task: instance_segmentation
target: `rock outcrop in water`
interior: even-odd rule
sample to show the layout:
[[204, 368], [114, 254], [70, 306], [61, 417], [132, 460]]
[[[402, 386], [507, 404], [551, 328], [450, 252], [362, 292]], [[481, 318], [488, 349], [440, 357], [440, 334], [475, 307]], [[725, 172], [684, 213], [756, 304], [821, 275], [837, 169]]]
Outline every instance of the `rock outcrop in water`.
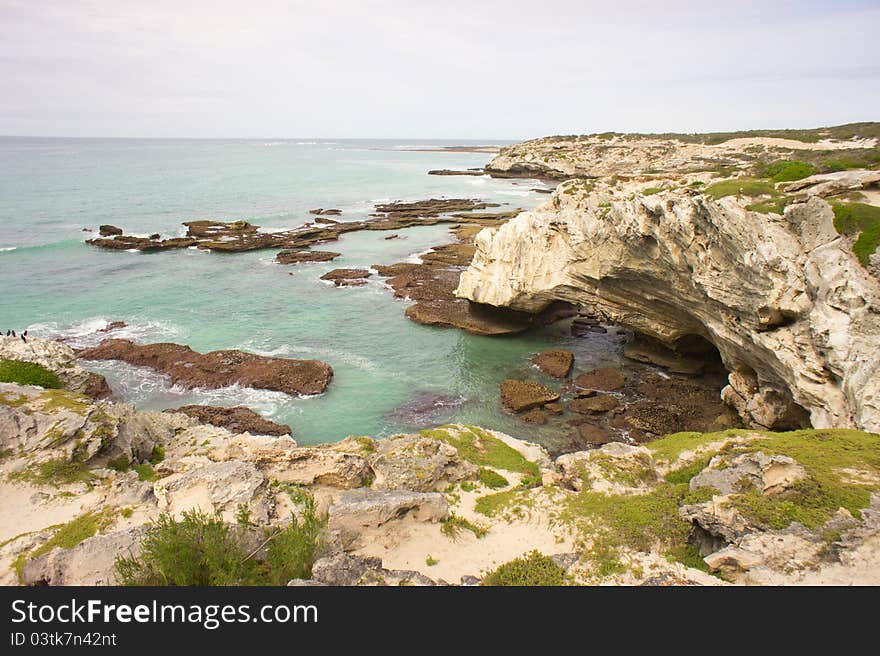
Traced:
[[606, 319], [684, 351], [708, 341], [716, 347], [731, 377], [722, 395], [751, 425], [778, 428], [802, 425], [808, 418], [815, 427], [852, 427], [880, 431], [880, 362], [875, 349], [880, 340], [880, 286], [855, 257], [847, 239], [836, 233], [831, 205], [817, 197], [788, 205], [783, 216], [750, 211], [733, 196], [717, 200], [688, 186], [649, 191], [644, 182], [627, 187], [613, 183], [575, 180], [559, 186], [548, 204], [476, 236], [474, 261], [461, 277], [457, 295], [475, 302], [537, 313], [557, 299], [580, 305]]
[[325, 390], [333, 375], [331, 366], [318, 360], [299, 360], [262, 356], [235, 350], [214, 351], [204, 354], [199, 353], [186, 346], [169, 343], [148, 344], [144, 345], [121, 339], [107, 339], [97, 346], [79, 351], [78, 357], [85, 360], [120, 360], [136, 366], [148, 367], [171, 378], [171, 383], [186, 388], [204, 388], [213, 389], [237, 384], [246, 387], [278, 391], [293, 395], [307, 395], [320, 394]]

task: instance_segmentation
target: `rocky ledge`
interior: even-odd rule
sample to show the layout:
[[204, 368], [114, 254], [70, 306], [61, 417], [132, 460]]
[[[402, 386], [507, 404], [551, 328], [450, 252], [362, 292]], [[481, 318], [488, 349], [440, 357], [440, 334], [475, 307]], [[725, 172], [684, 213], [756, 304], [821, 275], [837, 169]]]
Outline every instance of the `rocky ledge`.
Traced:
[[654, 178], [571, 180], [559, 186], [547, 204], [476, 236], [474, 261], [462, 275], [456, 296], [470, 301], [526, 312], [539, 312], [557, 300], [583, 306], [589, 312], [670, 347], [669, 363], [686, 367], [691, 354], [716, 348], [730, 377], [722, 396], [750, 426], [781, 429], [808, 425], [880, 430], [880, 362], [875, 353], [880, 334], [880, 284], [854, 253], [851, 238], [836, 229], [836, 208], [817, 194], [784, 198], [784, 210], [766, 209], [779, 195], [772, 181], [722, 180], [707, 186], [701, 174], [659, 184]]
[[333, 375], [331, 366], [318, 360], [297, 360], [262, 356], [235, 350], [222, 350], [201, 354], [184, 345], [168, 343], [148, 344], [144, 345], [121, 339], [106, 339], [97, 346], [79, 351], [78, 358], [85, 360], [120, 360], [136, 366], [147, 367], [170, 377], [172, 383], [188, 389], [195, 388], [213, 389], [237, 384], [258, 389], [274, 390], [293, 395], [309, 395], [320, 394], [325, 390]]
[[[202, 423], [187, 414], [139, 412], [124, 404], [93, 400], [67, 391], [4, 383], [0, 385], [0, 524], [0, 583], [36, 585], [95, 585], [131, 582], [132, 572], [163, 574], [174, 562], [151, 560], [145, 571], [137, 564], [151, 557], [141, 550], [146, 537], [161, 545], [173, 523], [214, 522], [211, 535], [223, 535], [227, 547], [243, 550], [274, 574], [262, 583], [298, 585], [586, 584], [701, 585], [756, 584], [880, 584], [880, 436], [848, 430], [806, 430], [783, 434], [752, 430], [674, 434], [640, 447], [617, 443], [552, 459], [541, 447], [480, 427], [453, 425], [378, 440], [355, 436], [333, 444], [300, 447], [291, 437], [256, 436]], [[254, 582], [240, 570], [216, 571], [217, 583]], [[292, 531], [299, 537], [296, 551], [271, 550]], [[179, 552], [181, 558], [193, 557], [203, 546], [193, 542], [193, 552]]]
[[201, 405], [189, 405], [164, 411], [171, 413], [181, 413], [194, 418], [203, 423], [228, 429], [231, 433], [248, 433], [256, 435], [265, 435], [280, 436], [293, 434], [290, 426], [270, 421], [264, 418], [249, 408], [242, 406], [224, 407]]

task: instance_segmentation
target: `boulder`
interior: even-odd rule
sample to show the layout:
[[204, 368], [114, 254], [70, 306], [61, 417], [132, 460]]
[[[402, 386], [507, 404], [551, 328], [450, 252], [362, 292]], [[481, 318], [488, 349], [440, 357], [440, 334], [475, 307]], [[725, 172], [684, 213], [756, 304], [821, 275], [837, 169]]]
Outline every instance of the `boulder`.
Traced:
[[368, 278], [372, 275], [370, 271], [366, 269], [343, 269], [334, 269], [320, 277], [321, 280], [329, 281], [338, 286], [356, 286], [366, 284]]
[[103, 237], [107, 237], [119, 235], [123, 235], [123, 230], [115, 226], [108, 224], [104, 224], [99, 226], [99, 234]]
[[501, 384], [501, 400], [504, 407], [514, 412], [520, 412], [541, 406], [559, 399], [559, 394], [551, 389], [536, 382], [511, 379], [506, 379]]
[[532, 359], [532, 363], [540, 370], [549, 376], [556, 378], [565, 378], [571, 370], [574, 362], [574, 355], [569, 351], [558, 349], [553, 349], [540, 352]]
[[571, 453], [559, 456], [555, 462], [563, 476], [563, 483], [572, 489], [577, 490], [587, 489], [608, 494], [624, 494], [643, 493], [649, 491], [658, 479], [651, 452], [646, 447], [636, 447], [616, 442], [612, 442], [594, 450]]
[[312, 581], [320, 585], [345, 586], [368, 586], [372, 585], [389, 586], [404, 586], [411, 585], [428, 586], [437, 585], [433, 580], [417, 572], [409, 570], [389, 570], [384, 568], [380, 558], [372, 557], [358, 556], [342, 552], [337, 552], [319, 559], [314, 564], [312, 570]]
[[769, 456], [761, 451], [747, 453], [731, 458], [716, 455], [705, 469], [691, 479], [689, 485], [691, 490], [707, 487], [713, 488], [723, 495], [741, 493], [752, 489], [764, 495], [776, 495], [788, 491], [798, 482], [807, 479], [807, 471], [791, 457], [776, 455]]
[[376, 452], [369, 457], [369, 464], [376, 476], [371, 487], [376, 490], [411, 490], [419, 492], [427, 492], [446, 488], [449, 484], [474, 479], [479, 471], [476, 466], [462, 459], [455, 448], [446, 442], [416, 434], [390, 437], [376, 442]]
[[567, 408], [572, 411], [583, 414], [592, 414], [605, 413], [618, 407], [619, 402], [615, 396], [605, 394], [582, 398], [578, 398], [572, 401], [568, 404]]
[[599, 368], [579, 375], [575, 379], [575, 384], [579, 387], [588, 390], [613, 391], [617, 390], [623, 387], [626, 381], [626, 377], [623, 373], [616, 369], [610, 368]]

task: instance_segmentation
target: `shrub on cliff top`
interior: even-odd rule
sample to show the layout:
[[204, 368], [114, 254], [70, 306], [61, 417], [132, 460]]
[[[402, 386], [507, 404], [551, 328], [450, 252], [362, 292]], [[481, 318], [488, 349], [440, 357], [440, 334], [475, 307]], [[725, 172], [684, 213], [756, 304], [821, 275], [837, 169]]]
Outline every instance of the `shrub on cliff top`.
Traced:
[[141, 556], [132, 558], [118, 557], [115, 564], [116, 575], [122, 585], [202, 586], [231, 585], [282, 585], [294, 578], [308, 578], [319, 546], [324, 520], [316, 515], [313, 504], [307, 504], [299, 519], [294, 518], [286, 528], [275, 530], [265, 536], [263, 555], [259, 557], [244, 546], [242, 529], [227, 524], [217, 515], [208, 515], [197, 510], [185, 511], [179, 521], [163, 513], [149, 528], [141, 543]]
[[725, 180], [711, 185], [704, 190], [704, 193], [716, 200], [727, 196], [738, 195], [750, 197], [754, 197], [764, 195], [773, 195], [775, 192], [774, 184], [767, 180], [741, 178], [737, 179]]
[[854, 252], [863, 266], [868, 266], [871, 254], [875, 252], [880, 244], [880, 207], [856, 202], [844, 202], [831, 201], [835, 216], [835, 227], [839, 233], [849, 235], [859, 234], [853, 246]]
[[814, 174], [814, 167], [810, 164], [806, 162], [795, 160], [783, 160], [761, 165], [758, 172], [759, 177], [771, 178], [774, 182], [796, 181]]
[[13, 383], [24, 385], [34, 385], [49, 389], [60, 389], [62, 385], [61, 381], [56, 374], [38, 364], [13, 360], [1, 359], [0, 364], [0, 382]]

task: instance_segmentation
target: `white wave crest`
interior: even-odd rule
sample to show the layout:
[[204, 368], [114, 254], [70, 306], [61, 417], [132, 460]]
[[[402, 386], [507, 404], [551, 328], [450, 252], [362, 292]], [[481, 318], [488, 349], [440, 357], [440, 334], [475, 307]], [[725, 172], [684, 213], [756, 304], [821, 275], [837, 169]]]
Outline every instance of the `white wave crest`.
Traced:
[[144, 343], [169, 340], [179, 335], [180, 331], [177, 327], [161, 321], [132, 319], [126, 326], [107, 330], [112, 320], [106, 317], [99, 316], [89, 318], [70, 324], [60, 324], [56, 322], [35, 323], [26, 327], [30, 334], [47, 339], [59, 340], [78, 348], [84, 348], [97, 345], [103, 340], [109, 338], [127, 339], [137, 343]]

